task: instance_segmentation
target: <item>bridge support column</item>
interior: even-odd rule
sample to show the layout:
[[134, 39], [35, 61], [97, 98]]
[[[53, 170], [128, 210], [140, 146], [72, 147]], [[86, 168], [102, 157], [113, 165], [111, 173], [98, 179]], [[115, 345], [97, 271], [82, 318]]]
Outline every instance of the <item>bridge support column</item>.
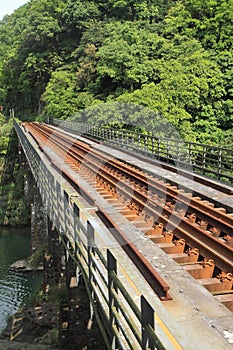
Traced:
[[64, 249], [62, 245], [59, 240], [59, 235], [55, 227], [51, 221], [48, 221], [48, 250], [45, 255], [44, 262], [44, 292], [47, 293], [49, 292], [49, 286], [55, 286], [60, 285], [63, 281], [63, 269], [62, 262], [64, 254]]

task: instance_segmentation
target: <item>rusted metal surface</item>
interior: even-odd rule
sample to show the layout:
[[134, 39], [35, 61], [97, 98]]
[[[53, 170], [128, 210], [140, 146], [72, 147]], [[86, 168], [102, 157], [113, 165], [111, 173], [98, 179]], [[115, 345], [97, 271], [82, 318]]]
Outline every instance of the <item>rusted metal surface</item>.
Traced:
[[[49, 127], [36, 124], [25, 124], [25, 129], [29, 131], [36, 140], [40, 148], [46, 152], [46, 147], [49, 143], [54, 150], [63, 157], [65, 163], [82, 176], [112, 205], [156, 244], [173, 257], [177, 262], [184, 264], [185, 268], [194, 278], [206, 280], [214, 278], [211, 289], [216, 281], [214, 271], [219, 271], [228, 275], [233, 273], [233, 249], [232, 245], [233, 215], [222, 208], [217, 208], [210, 202], [180, 190], [176, 187], [155, 178], [139, 169], [114, 158], [110, 158], [100, 151], [93, 149], [88, 145], [60, 132], [56, 131]], [[168, 286], [150, 271], [148, 279], [157, 278], [158, 284], [157, 291], [161, 298], [169, 299]], [[125, 246], [134, 258], [135, 264], [141, 263], [141, 270], [146, 267], [143, 257], [131, 247], [131, 243], [126, 240]], [[114, 226], [110, 216], [106, 215], [106, 219]], [[229, 283], [222, 285], [229, 287]], [[160, 295], [162, 289], [164, 296]], [[147, 266], [148, 272], [151, 268]], [[122, 236], [123, 241], [126, 238]]]
[[[154, 290], [160, 298], [162, 300], [170, 300], [169, 287], [167, 283], [163, 279], [156, 271], [140, 252], [133, 243], [128, 240], [124, 233], [116, 223], [112, 221], [111, 216], [104, 212], [104, 209], [98, 208], [100, 212], [104, 214], [105, 217], [117, 231], [119, 235], [118, 236], [120, 243], [129, 256], [150, 285]], [[74, 170], [77, 165], [74, 161], [74, 159], [69, 157], [72, 153], [68, 147], [73, 146], [74, 140], [69, 141], [65, 146], [61, 144], [57, 140], [55, 141], [55, 135], [47, 134], [45, 130], [41, 129], [37, 124], [24, 124], [26, 131], [27, 129], [37, 142], [40, 148], [46, 153], [44, 149], [50, 142], [60, 147], [56, 151], [62, 155], [62, 150], [67, 152], [66, 158], [67, 157], [66, 161]], [[86, 189], [81, 188], [80, 184], [76, 180], [76, 184], [80, 189], [84, 194]], [[65, 170], [60, 169], [64, 175], [69, 179], [70, 175], [64, 171]], [[88, 194], [89, 200], [90, 198], [94, 204], [95, 199]], [[51, 159], [50, 159], [53, 164], [57, 167], [58, 165]], [[75, 179], [70, 179], [74, 182], [75, 182]], [[59, 137], [60, 141], [63, 138]], [[50, 139], [48, 139], [50, 135]]]
[[[67, 130], [81, 134], [85, 134], [86, 137], [96, 140], [97, 142], [102, 141], [110, 143], [113, 147], [126, 150], [125, 152], [136, 154], [142, 158], [147, 157], [148, 162], [159, 164], [164, 168], [174, 172], [177, 168], [171, 165], [176, 163], [178, 167], [182, 166], [190, 168], [191, 163], [193, 170], [199, 175], [195, 175], [195, 181], [208, 184], [208, 178], [199, 174], [206, 174], [225, 181], [228, 179], [232, 182], [232, 148], [223, 148], [205, 144], [200, 144], [193, 142], [186, 142], [182, 140], [178, 140], [171, 138], [161, 138], [149, 133], [145, 134], [141, 134], [132, 130], [115, 129], [104, 126], [95, 125], [86, 123], [75, 122], [53, 118], [49, 118], [51, 123]], [[233, 193], [231, 188], [223, 185], [218, 181], [212, 181], [213, 188], [221, 188], [226, 193]], [[188, 177], [188, 172], [184, 175]]]

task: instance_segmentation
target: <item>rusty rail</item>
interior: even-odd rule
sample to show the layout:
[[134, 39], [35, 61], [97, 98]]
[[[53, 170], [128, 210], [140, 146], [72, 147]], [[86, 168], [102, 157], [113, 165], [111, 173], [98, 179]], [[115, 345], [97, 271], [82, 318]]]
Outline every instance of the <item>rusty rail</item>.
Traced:
[[69, 130], [73, 132], [77, 132], [90, 137], [108, 142], [119, 147], [133, 151], [148, 157], [157, 159], [170, 165], [175, 163], [177, 167], [191, 167], [196, 174], [203, 174], [226, 182], [231, 183], [233, 179], [233, 153], [231, 148], [214, 146], [192, 142], [162, 137], [158, 137], [150, 133], [145, 134], [123, 129], [115, 129], [105, 126], [97, 126], [92, 124], [68, 121], [69, 120], [61, 120], [54, 118], [49, 118], [49, 123]]
[[[95, 198], [86, 192], [86, 188], [81, 186], [79, 182], [68, 172], [61, 168], [57, 162], [53, 160], [46, 150], [49, 142], [51, 146], [55, 144], [59, 148], [55, 150], [60, 153], [60, 155], [68, 157], [69, 154], [70, 158], [70, 161], [74, 160], [74, 151], [70, 147], [74, 145], [75, 140], [69, 137], [60, 134], [48, 129], [46, 126], [41, 126], [34, 123], [24, 124], [25, 129], [31, 134], [38, 144], [40, 148], [50, 160], [54, 167], [61, 171], [63, 175], [67, 179], [83, 194], [85, 194], [93, 205], [95, 202]], [[171, 298], [169, 291], [169, 286], [145, 258], [141, 252], [137, 248], [127, 237], [121, 228], [111, 218], [105, 211], [104, 208], [98, 207], [99, 211], [117, 232], [118, 234], [117, 238], [124, 249], [152, 288], [161, 300], [170, 300]]]
[[[205, 232], [199, 227], [188, 221], [184, 214], [182, 220], [174, 208], [172, 209], [160, 205], [157, 200], [155, 203], [151, 198], [151, 193], [142, 194], [140, 187], [138, 191], [134, 190], [133, 200], [141, 211], [146, 211], [147, 215], [154, 217], [159, 217], [159, 221], [165, 226], [170, 227], [179, 238], [183, 238], [192, 246], [198, 247], [200, 253], [209, 258], [214, 259], [220, 268], [228, 272], [232, 272], [233, 267], [232, 256], [233, 251], [232, 247]], [[115, 170], [119, 170], [130, 177], [138, 183], [151, 191], [149, 192], [162, 193], [171, 197], [180, 204], [184, 204], [188, 206], [188, 211], [197, 213], [198, 218], [207, 220], [209, 224], [220, 229], [225, 234], [232, 234], [233, 220], [232, 216], [197, 199], [190, 197], [190, 195], [180, 191], [168, 184], [158, 182], [154, 179], [140, 172], [136, 169], [129, 168], [126, 164], [121, 163], [117, 160], [110, 160], [106, 157], [109, 167]], [[102, 169], [98, 169], [98, 164], [94, 163], [100, 160], [103, 162], [105, 155], [93, 149], [90, 150], [89, 146], [76, 141], [72, 137], [65, 135], [61, 132], [55, 131], [46, 126], [41, 126], [33, 124], [32, 128], [37, 129], [37, 132], [44, 134], [43, 137], [50, 137], [52, 143], [56, 142], [58, 147], [62, 147], [64, 152], [71, 157], [70, 160], [75, 159], [80, 162], [94, 172], [98, 172], [98, 176], [109, 183], [113, 188], [119, 179], [110, 172]], [[130, 191], [131, 187], [124, 186], [121, 191], [126, 197], [130, 196]], [[89, 151], [90, 157], [85, 159], [85, 156]], [[179, 226], [176, 222], [180, 222]]]
[[[48, 215], [57, 228], [62, 243], [65, 247], [70, 256], [81, 269], [86, 285], [92, 307], [95, 313], [97, 321], [105, 340], [107, 350], [113, 349], [113, 343], [117, 349], [126, 350], [142, 349], [146, 348], [164, 350], [170, 348], [178, 350], [183, 349], [174, 337], [176, 330], [176, 324], [170, 325], [170, 318], [166, 320], [166, 324], [161, 320], [157, 324], [157, 310], [151, 306], [145, 296], [139, 293], [137, 302], [129, 291], [129, 285], [120, 279], [125, 267], [120, 264], [119, 257], [122, 252], [113, 254], [108, 248], [105, 255], [95, 244], [95, 236], [100, 233], [95, 226], [95, 219], [77, 198], [70, 202], [73, 191], [64, 180], [62, 180], [49, 164], [49, 160], [40, 153], [19, 125], [15, 123], [16, 130], [40, 193]], [[52, 205], [47, 206], [48, 202]], [[168, 328], [172, 329], [171, 333]], [[130, 280], [133, 285], [133, 280]]]
[[[229, 276], [233, 274], [233, 255], [232, 238], [233, 217], [223, 208], [215, 208], [214, 204], [202, 199], [180, 190], [175, 186], [155, 178], [142, 170], [118, 159], [114, 159], [101, 150], [94, 148], [96, 144], [77, 140], [67, 133], [45, 125], [31, 124], [26, 126], [45, 154], [48, 145], [55, 149], [61, 157], [66, 165], [86, 178], [88, 183], [93, 187], [93, 178], [101, 195], [108, 197], [116, 197], [116, 187], [118, 191], [117, 197], [128, 202], [127, 209], [118, 209], [120, 213], [131, 221], [155, 243], [162, 242], [168, 242], [160, 245], [165, 252], [172, 255], [173, 259], [179, 263], [184, 264], [186, 270], [195, 278], [201, 280], [206, 289], [216, 293], [221, 291], [223, 295], [225, 284], [229, 290], [232, 286], [233, 279], [228, 283], [223, 282], [219, 285], [221, 274]], [[127, 238], [108, 213], [99, 205], [98, 212], [107, 226], [113, 227], [118, 233], [117, 238], [124, 249], [132, 259], [139, 270], [146, 278], [150, 285], [162, 300], [170, 300], [169, 287], [166, 283], [147, 262], [143, 255]], [[96, 197], [86, 193], [85, 186], [82, 186], [75, 176], [71, 176], [69, 171], [61, 170], [64, 177], [94, 204]], [[228, 301], [224, 298], [226, 304], [233, 312], [233, 299], [229, 296]], [[61, 166], [51, 159], [51, 163], [59, 170]], [[187, 255], [183, 249], [188, 246]], [[164, 236], [158, 238], [158, 233]], [[119, 181], [124, 183], [119, 186]], [[127, 213], [129, 208], [132, 213]], [[231, 291], [227, 293], [231, 296]]]

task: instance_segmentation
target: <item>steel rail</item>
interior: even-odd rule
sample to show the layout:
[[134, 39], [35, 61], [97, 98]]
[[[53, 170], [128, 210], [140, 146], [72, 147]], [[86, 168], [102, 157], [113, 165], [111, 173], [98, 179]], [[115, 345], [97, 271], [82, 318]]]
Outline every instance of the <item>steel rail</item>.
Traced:
[[[233, 254], [233, 249], [229, 246], [203, 231], [203, 230], [195, 226], [191, 223], [178, 215], [173, 211], [164, 207], [160, 207], [160, 211], [156, 210], [159, 206], [158, 202], [154, 203], [145, 195], [134, 189], [134, 194], [133, 199], [136, 204], [148, 213], [151, 217], [159, 217], [164, 226], [169, 225], [173, 229], [175, 234], [180, 238], [184, 238], [188, 244], [195, 248], [197, 247], [202, 255], [215, 260], [218, 267], [227, 272], [231, 272], [233, 268], [232, 258]], [[92, 161], [91, 165], [85, 162], [85, 166], [88, 166], [91, 171], [93, 171], [93, 166], [96, 173], [98, 169], [98, 176], [101, 176], [103, 180], [108, 182], [114, 187], [119, 179], [108, 173], [102, 170], [100, 172], [97, 164], [96, 166]], [[76, 144], [70, 137], [63, 139], [61, 134], [57, 137], [63, 140], [61, 142], [66, 142], [66, 146], [64, 146], [65, 151], [69, 153], [70, 156], [76, 156], [76, 160], [83, 163], [83, 158], [73, 150], [73, 146], [70, 151], [67, 143], [69, 139], [69, 144]], [[124, 195], [128, 197], [131, 196], [130, 188], [125, 184], [125, 188], [120, 188]], [[220, 216], [221, 212], [217, 212]], [[94, 154], [91, 151], [91, 156]], [[176, 223], [180, 221], [179, 225]]]
[[[142, 172], [141, 174], [133, 168], [128, 166], [121, 162], [114, 160], [112, 160], [106, 157], [107, 164], [117, 171], [121, 170], [120, 171], [126, 175], [130, 174], [131, 178], [144, 186], [150, 190], [150, 192], [160, 193], [160, 194], [169, 196], [179, 204], [183, 205], [188, 206], [188, 213], [198, 213], [198, 219], [208, 221], [208, 224], [216, 228], [217, 228], [225, 234], [231, 235], [233, 226], [233, 217], [224, 212], [224, 208], [214, 208], [209, 202], [209, 206], [198, 198], [191, 197], [190, 194], [185, 193], [183, 190], [179, 190], [168, 184], [156, 181], [157, 180]], [[98, 161], [101, 156], [101, 161], [104, 159], [103, 154], [95, 150], [91, 150], [90, 155]], [[83, 151], [86, 152], [88, 151], [82, 146]]]
[[[131, 289], [138, 274], [134, 271], [134, 278], [128, 275], [125, 269], [125, 263], [130, 266], [129, 261], [121, 260], [121, 253], [114, 250], [114, 255], [110, 249], [105, 252], [98, 250], [98, 257], [95, 242], [98, 242], [97, 236], [102, 235], [102, 229], [97, 225], [95, 219], [78, 197], [69, 202], [74, 193], [71, 187], [54, 173], [49, 165], [50, 162], [42, 152], [38, 152], [35, 142], [23, 132], [21, 127], [15, 122], [15, 128], [34, 176], [42, 197], [42, 201], [47, 205], [47, 199], [51, 200], [51, 206], [47, 207], [49, 217], [55, 224], [59, 232], [59, 236], [70, 256], [81, 269], [83, 274], [89, 297], [94, 310], [98, 325], [104, 334], [107, 348], [112, 349], [111, 345], [120, 342], [128, 349], [128, 341], [132, 349], [145, 348], [147, 343], [153, 348], [164, 349], [168, 346], [177, 349], [181, 349], [179, 342], [174, 336], [174, 321], [164, 323], [158, 315], [159, 311], [155, 305], [160, 305], [156, 298], [150, 299], [144, 298], [146, 287], [142, 285], [142, 290], [137, 290], [137, 299]], [[114, 306], [119, 302], [125, 306], [128, 318], [122, 312], [118, 313], [112, 318]], [[101, 260], [101, 271], [105, 275], [103, 280], [96, 268]], [[113, 328], [118, 330], [116, 335], [112, 334]], [[122, 280], [122, 274], [128, 278]], [[135, 333], [140, 336], [135, 338]], [[147, 314], [151, 315], [149, 320]]]
[[[132, 179], [140, 183], [147, 188], [151, 192], [158, 194], [170, 196], [174, 200], [179, 204], [183, 205], [188, 206], [188, 212], [198, 214], [198, 218], [204, 220], [208, 220], [208, 224], [214, 227], [218, 228], [226, 234], [232, 235], [233, 223], [233, 217], [228, 214], [224, 212], [224, 208], [215, 208], [209, 203], [210, 205], [204, 204], [202, 200], [195, 197], [191, 197], [191, 195], [184, 192], [184, 191], [174, 187], [166, 183], [159, 182], [151, 176], [144, 173], [141, 174], [130, 167], [121, 162], [121, 163], [114, 160], [105, 159], [108, 160], [108, 165], [114, 169], [119, 170], [126, 175], [130, 175]], [[94, 150], [91, 151], [91, 156], [96, 156], [97, 152]], [[97, 156], [100, 157], [100, 151]], [[103, 160], [103, 156], [101, 153], [101, 157]]]
[[[88, 144], [84, 146], [80, 143], [76, 144], [76, 141], [66, 134], [56, 131], [56, 136], [60, 138], [63, 142], [67, 141], [69, 146], [81, 148], [85, 154], [90, 151], [90, 156], [97, 159], [97, 161], [101, 159], [101, 163], [105, 159], [108, 165], [114, 169], [120, 171], [126, 175], [130, 175], [134, 180], [146, 187], [151, 191], [163, 195], [165, 194], [174, 200], [178, 200], [178, 204], [182, 204], [189, 207], [188, 210], [189, 213], [197, 213], [199, 219], [207, 221], [209, 225], [217, 228], [225, 234], [232, 235], [233, 225], [233, 217], [225, 212], [224, 213], [224, 208], [216, 208], [211, 205], [211, 203], [208, 205], [196, 197], [194, 197], [177, 188], [166, 183], [159, 182], [151, 176], [142, 172], [140, 174], [138, 170], [128, 166], [121, 161], [115, 160], [103, 155], [103, 153], [90, 148]], [[54, 130], [49, 127], [45, 128], [53, 136]]]
[[[118, 235], [113, 235], [120, 243], [131, 259], [137, 267], [149, 284], [159, 297], [162, 300], [171, 300], [172, 298], [169, 293], [169, 286], [152, 266], [138, 249], [127, 237], [123, 231], [111, 218], [104, 210], [105, 209], [98, 205], [98, 210], [102, 213], [108, 222], [110, 222], [112, 227], [116, 230]], [[86, 194], [94, 205], [96, 198], [88, 193], [86, 193], [86, 189], [68, 172], [61, 168], [59, 164], [51, 158], [51, 155], [46, 151], [45, 147], [46, 143], [48, 146], [48, 141], [46, 133], [42, 132], [38, 126], [34, 128], [31, 124], [29, 127], [24, 124], [24, 125], [36, 141], [41, 149], [44, 153], [49, 159], [54, 167], [64, 175], [66, 179], [67, 179], [81, 191]], [[59, 149], [61, 153], [62, 147], [64, 152], [68, 152], [68, 148], [64, 147], [59, 142], [56, 146], [60, 145]], [[38, 140], [38, 133], [40, 133], [40, 140]], [[51, 136], [50, 143], [54, 142]]]
[[[232, 161], [232, 150], [229, 148], [225, 148], [208, 145], [192, 142], [186, 142], [183, 140], [177, 140], [169, 138], [160, 137], [156, 135], [148, 134], [141, 134], [132, 130], [122, 129], [115, 129], [105, 125], [100, 126], [76, 121], [62, 120], [54, 118], [49, 118], [49, 124], [76, 133], [83, 135], [88, 138], [99, 142], [110, 143], [111, 147], [118, 149], [124, 148], [124, 151], [132, 155], [134, 154], [144, 160], [147, 156], [147, 161], [158, 164], [169, 171], [176, 172], [177, 167], [171, 166], [174, 162], [179, 165], [190, 166], [196, 171], [196, 176], [194, 172], [195, 181], [208, 184], [208, 178], [201, 175], [207, 174], [224, 181], [230, 182], [233, 178], [230, 172], [233, 169], [231, 165]], [[216, 189], [223, 187], [219, 181], [213, 183]], [[233, 191], [224, 186], [224, 190], [229, 194], [233, 194]]]
[[[154, 207], [155, 203], [148, 201], [148, 197], [138, 191], [134, 191], [133, 201], [144, 210], [145, 210], [148, 215], [154, 217], [159, 217], [159, 221], [163, 224], [164, 227], [169, 227], [179, 239], [185, 239], [187, 244], [194, 248], [198, 248], [201, 255], [205, 256], [206, 258], [215, 260], [217, 266], [224, 271], [233, 273], [233, 248], [225, 243], [222, 242], [218, 239], [207, 233], [187, 220], [186, 220], [185, 216], [181, 217], [173, 211], [156, 203], [156, 209]], [[113, 185], [118, 181], [111, 175], [101, 171], [98, 175], [104, 180], [108, 182]], [[125, 185], [126, 188], [121, 188], [121, 192], [127, 197], [130, 198], [131, 194], [130, 188]], [[93, 170], [93, 163], [89, 168]]]

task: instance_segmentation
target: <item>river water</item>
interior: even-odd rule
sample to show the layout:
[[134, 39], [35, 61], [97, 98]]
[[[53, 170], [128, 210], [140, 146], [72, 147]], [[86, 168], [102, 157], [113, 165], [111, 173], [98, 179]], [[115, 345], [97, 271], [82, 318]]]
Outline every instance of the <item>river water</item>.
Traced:
[[28, 228], [19, 228], [15, 229], [1, 228], [0, 226], [0, 333], [6, 326], [8, 317], [18, 311], [19, 307], [25, 305], [34, 291], [39, 287], [42, 281], [42, 273], [30, 273], [14, 272], [9, 269], [10, 265], [17, 260], [26, 258], [30, 256], [30, 234]]

